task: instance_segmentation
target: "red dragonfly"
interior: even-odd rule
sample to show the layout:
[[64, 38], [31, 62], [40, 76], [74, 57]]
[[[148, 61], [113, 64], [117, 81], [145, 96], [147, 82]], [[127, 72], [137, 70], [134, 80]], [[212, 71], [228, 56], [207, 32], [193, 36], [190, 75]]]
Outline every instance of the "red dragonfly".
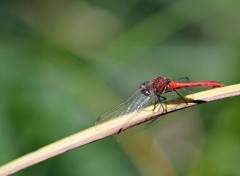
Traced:
[[[140, 109], [143, 109], [148, 106], [152, 104], [156, 105], [156, 104], [160, 103], [160, 104], [163, 109], [163, 113], [166, 112], [166, 108], [163, 105], [164, 102], [172, 100], [172, 99], [167, 98], [167, 94], [171, 92], [176, 93], [187, 105], [187, 101], [180, 95], [180, 93], [176, 90], [189, 87], [193, 87], [202, 86], [215, 88], [218, 87], [222, 87], [225, 85], [221, 83], [214, 81], [201, 81], [197, 82], [177, 81], [162, 77], [159, 76], [154, 79], [150, 81], [147, 81], [141, 84], [139, 89], [123, 102], [117, 106], [107, 112], [101, 116], [96, 120], [96, 124], [100, 123], [119, 116], [127, 114], [132, 112], [139, 112]], [[120, 133], [121, 131], [122, 127], [119, 131]], [[127, 123], [127, 119], [125, 119], [126, 121]], [[134, 113], [133, 114], [134, 117]]]

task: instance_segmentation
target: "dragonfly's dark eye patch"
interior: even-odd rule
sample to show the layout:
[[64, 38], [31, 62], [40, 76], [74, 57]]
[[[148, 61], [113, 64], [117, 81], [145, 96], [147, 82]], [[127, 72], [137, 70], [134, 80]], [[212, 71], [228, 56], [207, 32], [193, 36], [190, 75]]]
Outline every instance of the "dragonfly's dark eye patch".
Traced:
[[151, 94], [151, 93], [148, 89], [144, 89], [140, 91], [142, 92], [141, 93], [145, 95], [146, 96], [152, 95]]
[[151, 94], [150, 89], [149, 91], [149, 87], [148, 84], [149, 86], [149, 81], [145, 82], [140, 85], [141, 93], [145, 95], [146, 96], [150, 96]]

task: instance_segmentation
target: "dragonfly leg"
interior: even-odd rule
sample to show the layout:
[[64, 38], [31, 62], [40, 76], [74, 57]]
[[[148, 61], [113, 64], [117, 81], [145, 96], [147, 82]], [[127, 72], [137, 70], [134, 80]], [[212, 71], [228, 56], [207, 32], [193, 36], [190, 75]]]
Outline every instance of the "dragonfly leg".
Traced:
[[188, 105], [187, 101], [174, 89], [171, 89], [176, 92], [181, 99], [187, 104], [185, 105]]
[[117, 133], [118, 134], [120, 134], [122, 130], [122, 129], [121, 127]]
[[159, 95], [158, 97], [157, 95], [157, 98], [155, 102], [154, 101], [154, 105], [153, 112], [156, 108], [158, 103], [160, 103], [160, 105], [163, 109], [165, 113], [166, 108], [164, 106], [162, 102], [166, 100], [167, 98]]
[[[155, 109], [157, 104], [160, 103], [160, 106], [163, 110], [162, 114], [163, 113], [167, 113], [167, 109], [165, 104], [162, 102], [164, 101], [168, 98], [161, 96], [157, 96], [157, 99], [155, 103], [154, 102], [154, 107], [153, 112]], [[157, 117], [153, 119], [148, 125], [152, 124], [158, 117]]]
[[168, 98], [162, 96], [158, 96], [158, 101], [157, 99], [158, 103], [160, 103], [161, 108], [163, 109], [163, 113], [166, 113], [167, 111], [166, 105], [162, 102], [164, 101]]

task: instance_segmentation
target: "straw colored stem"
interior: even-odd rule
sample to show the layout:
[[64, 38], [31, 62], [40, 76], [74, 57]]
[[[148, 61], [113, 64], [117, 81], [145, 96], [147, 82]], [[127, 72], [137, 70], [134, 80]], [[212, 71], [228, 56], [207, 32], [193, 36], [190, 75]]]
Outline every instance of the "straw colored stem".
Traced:
[[179, 99], [179, 100], [165, 104], [167, 108], [167, 112], [163, 113], [161, 109], [157, 108], [152, 112], [153, 107], [150, 106], [138, 113], [138, 115], [130, 120], [126, 125], [125, 121], [121, 119], [125, 118], [126, 119], [131, 117], [131, 113], [123, 116], [117, 117], [104, 123], [92, 127], [75, 134], [53, 143], [46, 146], [19, 158], [0, 167], [0, 176], [9, 175], [35, 164], [58, 155], [65, 152], [84, 145], [98, 140], [104, 138], [113, 134], [118, 133], [119, 129], [125, 130], [129, 128], [158, 117], [159, 116], [167, 114], [171, 112], [199, 104], [229, 97], [236, 96], [240, 95], [240, 84], [218, 88], [189, 95], [183, 98], [189, 103], [187, 104]]

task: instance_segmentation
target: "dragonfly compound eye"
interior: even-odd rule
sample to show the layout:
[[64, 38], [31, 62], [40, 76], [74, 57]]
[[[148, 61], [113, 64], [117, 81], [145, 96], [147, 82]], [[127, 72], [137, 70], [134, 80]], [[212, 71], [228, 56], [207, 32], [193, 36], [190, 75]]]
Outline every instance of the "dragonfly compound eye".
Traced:
[[151, 94], [151, 93], [148, 86], [149, 82], [149, 81], [145, 82], [144, 83], [140, 85], [140, 89], [141, 93], [145, 95], [146, 96], [152, 95]]

